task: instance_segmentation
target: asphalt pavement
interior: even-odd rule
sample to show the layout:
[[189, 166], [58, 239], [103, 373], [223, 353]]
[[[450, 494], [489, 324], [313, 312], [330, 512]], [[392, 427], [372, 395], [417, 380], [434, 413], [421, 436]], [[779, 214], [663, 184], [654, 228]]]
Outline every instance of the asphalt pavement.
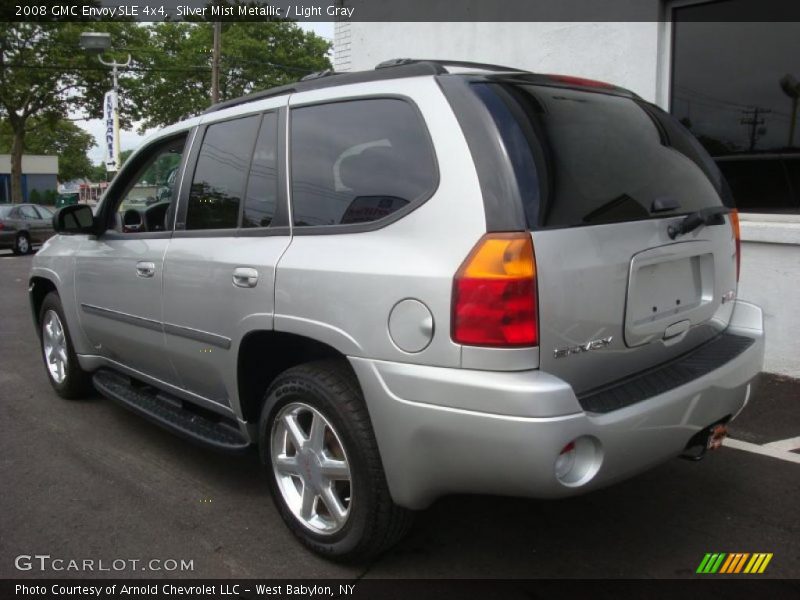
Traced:
[[[696, 463], [677, 459], [624, 483], [580, 497], [555, 501], [469, 496], [445, 497], [419, 516], [409, 537], [389, 553], [369, 564], [341, 566], [309, 554], [289, 533], [269, 499], [265, 478], [255, 454], [234, 458], [196, 447], [100, 397], [70, 402], [56, 397], [47, 380], [28, 306], [27, 277], [31, 259], [0, 252], [0, 578], [46, 577], [345, 578], [605, 578], [612, 577], [657, 578], [691, 577], [707, 552], [757, 552], [774, 553], [763, 577], [800, 578], [800, 463], [727, 446]], [[762, 374], [762, 384], [731, 430], [732, 436], [753, 448], [800, 435], [800, 381]], [[66, 560], [92, 560], [95, 571], [41, 570], [16, 557], [38, 554]], [[170, 570], [173, 561], [191, 561], [191, 570]]]

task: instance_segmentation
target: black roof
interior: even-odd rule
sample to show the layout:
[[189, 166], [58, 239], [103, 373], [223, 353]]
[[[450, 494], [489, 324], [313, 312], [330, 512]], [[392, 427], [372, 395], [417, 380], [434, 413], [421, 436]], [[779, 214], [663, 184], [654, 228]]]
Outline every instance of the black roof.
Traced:
[[[207, 109], [204, 114], [280, 95], [343, 85], [420, 76], [449, 74], [448, 67], [471, 69], [479, 71], [489, 71], [496, 75], [500, 72], [531, 83], [544, 83], [552, 85], [551, 76], [537, 74], [512, 67], [490, 64], [460, 61], [417, 59], [402, 59], [388, 60], [379, 64], [372, 70], [339, 73], [329, 70], [313, 73], [294, 83], [255, 92], [248, 95], [218, 103]], [[602, 90], [607, 93], [620, 93], [633, 97], [637, 96], [626, 89], [608, 85], [608, 89]], [[581, 84], [566, 83], [556, 84], [567, 88], [577, 86]]]

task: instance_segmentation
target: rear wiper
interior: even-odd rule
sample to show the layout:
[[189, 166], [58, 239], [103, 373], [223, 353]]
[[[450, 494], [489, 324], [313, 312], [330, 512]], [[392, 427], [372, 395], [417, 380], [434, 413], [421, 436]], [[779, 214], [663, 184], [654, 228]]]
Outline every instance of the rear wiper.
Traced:
[[722, 206], [704, 208], [689, 214], [681, 221], [677, 223], [670, 224], [667, 231], [670, 239], [674, 239], [679, 236], [690, 232], [701, 226], [721, 225], [725, 223], [724, 215], [729, 213], [732, 209]]

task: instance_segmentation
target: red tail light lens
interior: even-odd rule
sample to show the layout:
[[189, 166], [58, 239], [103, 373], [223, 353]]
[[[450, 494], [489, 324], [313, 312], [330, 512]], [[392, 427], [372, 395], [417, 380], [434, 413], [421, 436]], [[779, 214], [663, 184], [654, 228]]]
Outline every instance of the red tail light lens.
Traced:
[[739, 279], [741, 258], [741, 244], [740, 225], [739, 221], [738, 210], [733, 209], [730, 214], [730, 221], [735, 242], [736, 258], [736, 277], [738, 283]]
[[456, 274], [453, 286], [452, 313], [452, 340], [458, 344], [501, 347], [532, 346], [538, 343], [536, 272], [532, 241], [529, 233], [506, 233], [502, 234], [487, 234], [476, 245]]

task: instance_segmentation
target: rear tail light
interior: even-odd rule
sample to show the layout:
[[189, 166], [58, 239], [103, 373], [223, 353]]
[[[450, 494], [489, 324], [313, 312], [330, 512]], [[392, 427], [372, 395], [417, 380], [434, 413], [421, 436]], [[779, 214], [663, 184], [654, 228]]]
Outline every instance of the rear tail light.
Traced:
[[453, 341], [459, 344], [500, 347], [534, 346], [538, 343], [537, 300], [535, 259], [530, 233], [496, 233], [483, 236], [456, 273], [453, 286], [451, 329]]
[[0, 230], [3, 230], [5, 228], [5, 224], [1, 221], [0, 222]]
[[738, 283], [739, 279], [741, 258], [741, 246], [740, 225], [739, 221], [738, 210], [734, 209], [730, 212], [730, 223], [732, 228], [732, 232], [735, 240], [736, 262], [736, 278]]

